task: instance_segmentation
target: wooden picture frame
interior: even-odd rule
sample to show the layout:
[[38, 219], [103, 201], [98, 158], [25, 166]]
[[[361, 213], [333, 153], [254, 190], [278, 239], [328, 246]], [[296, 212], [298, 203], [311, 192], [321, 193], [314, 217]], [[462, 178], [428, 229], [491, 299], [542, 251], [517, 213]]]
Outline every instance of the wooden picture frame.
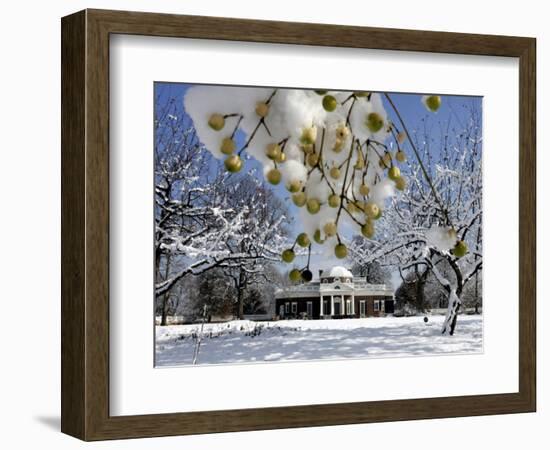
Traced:
[[[98, 10], [86, 10], [62, 18], [62, 388], [62, 432], [86, 440], [130, 438], [391, 421], [526, 412], [536, 411], [536, 210], [535, 39], [531, 38], [280, 22]], [[512, 57], [519, 58], [519, 178], [519, 300], [519, 391], [515, 393], [365, 402], [132, 416], [109, 416], [109, 38], [110, 34], [124, 34], [357, 48]]]

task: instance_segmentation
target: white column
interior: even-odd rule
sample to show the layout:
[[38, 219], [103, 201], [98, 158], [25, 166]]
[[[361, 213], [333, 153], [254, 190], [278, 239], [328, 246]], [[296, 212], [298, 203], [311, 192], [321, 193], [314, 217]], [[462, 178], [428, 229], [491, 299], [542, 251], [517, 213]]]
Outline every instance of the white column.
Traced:
[[320, 296], [320, 317], [323, 317], [324, 313], [323, 312], [323, 308], [324, 298], [322, 294]]
[[355, 315], [355, 307], [354, 294], [352, 294], [351, 297], [351, 301], [352, 315]]
[[331, 295], [331, 316], [334, 316], [334, 297], [335, 296]]

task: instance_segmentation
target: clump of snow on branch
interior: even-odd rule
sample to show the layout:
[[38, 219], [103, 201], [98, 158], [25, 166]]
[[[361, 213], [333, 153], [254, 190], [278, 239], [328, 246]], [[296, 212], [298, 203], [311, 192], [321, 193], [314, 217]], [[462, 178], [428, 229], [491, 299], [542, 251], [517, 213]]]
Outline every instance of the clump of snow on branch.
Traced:
[[426, 242], [428, 246], [439, 250], [443, 252], [447, 252], [451, 250], [455, 245], [457, 240], [457, 236], [456, 232], [452, 227], [446, 226], [433, 225], [425, 231]]
[[390, 179], [385, 179], [377, 183], [373, 184], [370, 193], [370, 199], [380, 205], [388, 198], [395, 196], [395, 185]]
[[[273, 184], [284, 183], [300, 211], [299, 215], [304, 231], [312, 238], [316, 232], [323, 243], [334, 246], [341, 241], [339, 233], [326, 233], [325, 225], [333, 223], [339, 229], [345, 227], [360, 231], [362, 226], [380, 217], [367, 214], [368, 206], [375, 212], [383, 210], [386, 201], [395, 194], [396, 179], [400, 178], [398, 169], [389, 174], [396, 164], [388, 141], [396, 133], [384, 108], [381, 95], [377, 93], [351, 92], [212, 86], [194, 86], [187, 91], [184, 101], [185, 108], [192, 119], [201, 142], [217, 158], [235, 161], [235, 157], [243, 158], [245, 152], [263, 164], [263, 175]], [[244, 133], [244, 144], [239, 148], [221, 149], [228, 139], [235, 141], [237, 131]], [[278, 145], [283, 158], [269, 156], [269, 148]], [[214, 116], [218, 122], [213, 126], [209, 122]], [[374, 210], [368, 203], [375, 204]], [[241, 170], [239, 165], [233, 171]], [[333, 195], [332, 204], [328, 200]]]
[[307, 169], [303, 164], [296, 159], [289, 159], [285, 164], [285, 170], [282, 172], [283, 176], [283, 181], [287, 184], [293, 181], [297, 181], [305, 186], [307, 181], [308, 174]]

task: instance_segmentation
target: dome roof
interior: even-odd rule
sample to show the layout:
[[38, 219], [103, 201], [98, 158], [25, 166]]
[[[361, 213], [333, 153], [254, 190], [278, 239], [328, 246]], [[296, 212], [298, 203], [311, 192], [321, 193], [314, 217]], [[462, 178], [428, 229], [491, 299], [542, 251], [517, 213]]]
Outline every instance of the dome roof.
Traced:
[[348, 278], [353, 278], [353, 275], [349, 270], [342, 266], [336, 266], [328, 270], [322, 271], [321, 278], [334, 278], [338, 277], [339, 278], [343, 277]]

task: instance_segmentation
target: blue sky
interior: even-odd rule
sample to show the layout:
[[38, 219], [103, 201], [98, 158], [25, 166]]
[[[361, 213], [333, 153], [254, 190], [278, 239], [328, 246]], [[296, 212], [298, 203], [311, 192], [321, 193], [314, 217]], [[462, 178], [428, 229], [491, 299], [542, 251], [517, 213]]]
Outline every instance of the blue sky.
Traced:
[[[427, 134], [437, 142], [442, 131], [449, 123], [451, 128], [458, 130], [464, 129], [467, 124], [470, 115], [469, 110], [473, 108], [481, 112], [482, 104], [482, 98], [469, 96], [442, 96], [442, 104], [437, 113], [429, 113], [420, 100], [423, 94], [395, 93], [389, 94], [398, 109], [410, 132], [427, 129]], [[183, 99], [186, 91], [194, 85], [182, 83], [156, 82], [155, 87], [155, 109], [173, 100], [179, 114], [192, 125], [192, 119], [186, 114], [183, 104]], [[337, 258], [318, 255], [312, 255], [312, 270], [315, 275], [319, 269], [323, 269], [333, 265], [342, 264]], [[284, 198], [291, 215], [296, 214], [296, 208], [289, 199], [289, 194], [282, 184], [274, 187], [270, 186], [280, 198]], [[255, 159], [251, 158], [245, 162], [244, 171], [256, 170], [258, 174], [262, 173], [261, 166]], [[386, 110], [393, 122], [399, 126], [399, 121], [391, 107], [384, 98]], [[431, 153], [432, 161], [437, 162], [440, 156], [437, 145], [433, 145]], [[244, 135], [237, 133], [238, 145], [242, 144]], [[295, 229], [296, 233], [300, 232], [298, 221], [295, 221]], [[410, 158], [412, 153], [405, 145], [405, 150]]]

